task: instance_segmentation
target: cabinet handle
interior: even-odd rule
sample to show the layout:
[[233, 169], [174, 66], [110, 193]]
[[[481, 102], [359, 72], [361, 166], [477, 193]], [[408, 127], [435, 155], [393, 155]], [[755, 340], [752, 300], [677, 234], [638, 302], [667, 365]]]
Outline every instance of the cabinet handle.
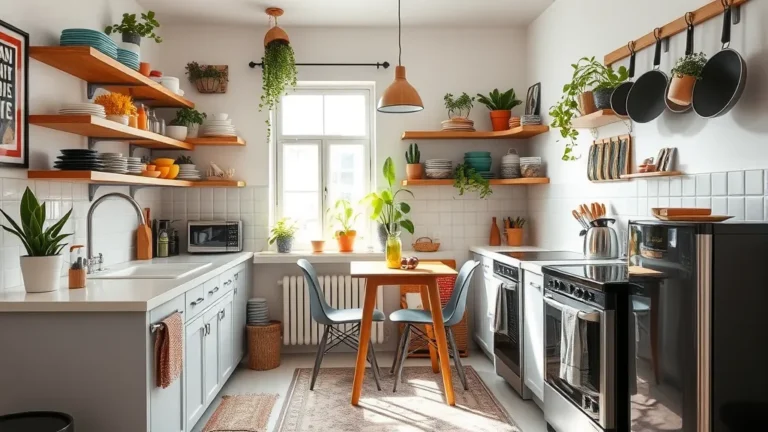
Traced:
[[541, 285], [537, 283], [531, 282], [529, 282], [529, 285], [534, 288], [540, 291], [541, 291]]
[[238, 293], [238, 287], [235, 287], [234, 290], [235, 295], [239, 294]]
[[231, 284], [232, 282], [231, 278], [230, 280], [226, 281], [224, 284], [224, 286], [227, 286]]
[[240, 279], [239, 278], [239, 273], [234, 275], [235, 279], [236, 280]]
[[203, 335], [206, 336], [209, 334], [209, 324], [205, 323], [203, 329]]
[[215, 293], [219, 291], [219, 287], [218, 286], [216, 287], [207, 293], [209, 293], [209, 295], [213, 295]]
[[219, 320], [223, 320], [225, 317], [225, 310], [221, 310], [219, 313]]
[[191, 306], [195, 306], [198, 305], [204, 301], [204, 298], [200, 297], [202, 298], [198, 298], [197, 300], [190, 303]]

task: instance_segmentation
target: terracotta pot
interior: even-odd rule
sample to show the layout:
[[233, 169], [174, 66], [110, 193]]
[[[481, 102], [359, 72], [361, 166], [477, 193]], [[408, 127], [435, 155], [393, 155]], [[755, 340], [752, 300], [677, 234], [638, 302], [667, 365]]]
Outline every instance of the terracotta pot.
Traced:
[[509, 129], [509, 121], [511, 117], [511, 110], [494, 110], [490, 111], [490, 115], [492, 123], [493, 131], [503, 131]]
[[524, 232], [522, 228], [506, 228], [507, 246], [523, 246], [523, 234]]
[[420, 164], [406, 164], [406, 172], [408, 180], [415, 180], [422, 179], [423, 173], [423, 165], [419, 163]]
[[594, 96], [592, 91], [587, 91], [580, 94], [577, 99], [580, 114], [583, 116], [593, 113], [597, 111], [594, 101]]
[[696, 82], [696, 78], [690, 75], [686, 75], [679, 77], [675, 75], [672, 79], [669, 89], [668, 99], [678, 105], [685, 106], [689, 106], [692, 102], [693, 89]]
[[140, 62], [140, 65], [139, 72], [143, 75], [148, 77], [150, 73], [151, 70], [150, 63], [144, 62]]
[[349, 252], [353, 252], [356, 235], [356, 231], [352, 230], [347, 232], [346, 234], [339, 233], [337, 236], [337, 240], [339, 248], [339, 252], [343, 252], [344, 253]]
[[312, 252], [315, 253], [322, 253], [324, 250], [324, 245], [325, 241], [323, 240], [315, 240], [311, 241], [312, 248]]

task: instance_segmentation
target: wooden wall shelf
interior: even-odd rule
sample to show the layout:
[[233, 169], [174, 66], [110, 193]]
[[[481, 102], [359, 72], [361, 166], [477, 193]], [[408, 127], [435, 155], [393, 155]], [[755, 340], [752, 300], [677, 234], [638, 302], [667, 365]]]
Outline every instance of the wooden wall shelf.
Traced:
[[241, 180], [204, 180], [192, 182], [191, 187], [222, 187], [241, 188], [246, 186], [246, 182]]
[[545, 125], [527, 125], [503, 131], [477, 131], [473, 132], [459, 131], [407, 131], [402, 134], [401, 140], [414, 140], [419, 139], [424, 140], [435, 139], [527, 139], [545, 133], [549, 131], [549, 127]]
[[[506, 186], [523, 185], [546, 184], [550, 183], [550, 178], [519, 178], [517, 179], [490, 179], [488, 183], [492, 186]], [[402, 186], [451, 186], [455, 183], [453, 179], [420, 179], [418, 180], [402, 180]]]
[[656, 171], [658, 172], [637, 173], [622, 175], [621, 178], [622, 179], [647, 178], [660, 177], [681, 176], [685, 174], [679, 171]]
[[607, 109], [609, 110], [599, 110], [593, 113], [573, 119], [571, 123], [572, 127], [577, 128], [588, 128], [590, 129], [597, 128], [611, 124], [620, 122], [628, 119], [629, 118], [618, 116], [613, 110]]
[[161, 107], [194, 107], [194, 103], [178, 95], [134, 70], [129, 68], [94, 48], [85, 46], [36, 46], [30, 48], [29, 53], [32, 58], [79, 78], [91, 84], [97, 85], [111, 92], [127, 94], [147, 105]]
[[194, 145], [151, 132], [134, 128], [95, 116], [83, 115], [30, 115], [29, 120], [30, 124], [36, 125], [56, 130], [93, 138], [120, 139], [139, 146], [152, 149], [193, 150]]
[[199, 138], [189, 138], [185, 140], [187, 143], [192, 144], [196, 146], [245, 146], [246, 142], [240, 137], [201, 137]]
[[134, 185], [164, 186], [171, 187], [191, 187], [193, 182], [181, 180], [176, 180], [158, 179], [141, 176], [109, 173], [97, 171], [76, 171], [54, 170], [30, 170], [28, 173], [28, 179], [34, 179], [71, 182], [81, 182], [91, 184]]

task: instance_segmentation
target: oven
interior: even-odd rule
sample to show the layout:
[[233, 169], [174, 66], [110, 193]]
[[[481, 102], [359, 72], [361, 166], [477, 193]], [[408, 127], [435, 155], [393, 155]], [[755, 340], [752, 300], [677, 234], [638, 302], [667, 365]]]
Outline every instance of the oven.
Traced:
[[241, 252], [243, 249], [243, 230], [241, 221], [189, 221], [187, 236], [188, 242], [187, 253], [214, 253]]
[[524, 369], [523, 337], [524, 331], [522, 287], [519, 282], [520, 278], [520, 268], [496, 261], [494, 261], [494, 279], [500, 286], [497, 295], [497, 304], [489, 306], [495, 309], [494, 322], [493, 346], [495, 370], [497, 374], [501, 376], [525, 399], [531, 399], [531, 391], [525, 386], [523, 377]]

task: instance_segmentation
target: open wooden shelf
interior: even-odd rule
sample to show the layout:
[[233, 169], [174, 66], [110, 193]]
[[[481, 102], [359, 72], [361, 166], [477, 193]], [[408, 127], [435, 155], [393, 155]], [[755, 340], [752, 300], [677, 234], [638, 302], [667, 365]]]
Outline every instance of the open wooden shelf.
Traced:
[[549, 127], [545, 125], [527, 125], [503, 131], [476, 131], [472, 132], [466, 131], [407, 131], [402, 134], [401, 140], [414, 140], [419, 139], [423, 140], [436, 139], [527, 139], [545, 133], [549, 131]]
[[246, 182], [241, 180], [203, 180], [199, 181], [192, 182], [191, 187], [222, 187], [241, 188], [246, 186]]
[[[503, 186], [544, 184], [550, 183], [550, 178], [518, 178], [516, 179], [490, 179], [488, 183], [492, 186]], [[402, 180], [402, 186], [437, 186], [454, 185], [454, 179], [419, 179], [417, 180]]]
[[99, 117], [87, 115], [31, 115], [28, 120], [31, 124], [83, 136], [97, 138], [122, 139], [127, 142], [151, 149], [192, 150], [194, 145], [151, 132], [131, 127]]
[[187, 143], [192, 144], [196, 146], [245, 146], [246, 142], [240, 137], [200, 137], [198, 138], [187, 138], [186, 141]]
[[620, 178], [618, 179], [598, 180], [590, 180], [591, 183], [604, 183], [621, 182], [625, 182], [631, 180], [628, 178]]
[[621, 179], [647, 178], [659, 177], [680, 176], [684, 175], [684, 173], [677, 171], [658, 171], [654, 172], [640, 173], [635, 173], [631, 174], [621, 175]]
[[629, 118], [618, 116], [613, 110], [607, 109], [609, 110], [599, 110], [593, 113], [573, 119], [571, 123], [572, 127], [577, 128], [597, 128], [626, 120]]
[[178, 95], [134, 70], [122, 64], [94, 48], [85, 46], [36, 46], [30, 48], [29, 53], [32, 58], [77, 77], [91, 84], [98, 84], [103, 88], [111, 92], [127, 94], [147, 105], [161, 107], [195, 107], [192, 102]]
[[148, 177], [133, 175], [118, 174], [96, 171], [78, 171], [56, 170], [30, 170], [28, 173], [28, 179], [34, 179], [73, 182], [82, 182], [92, 184], [134, 185], [145, 185], [175, 187], [191, 187], [194, 182], [180, 180], [157, 179]]

